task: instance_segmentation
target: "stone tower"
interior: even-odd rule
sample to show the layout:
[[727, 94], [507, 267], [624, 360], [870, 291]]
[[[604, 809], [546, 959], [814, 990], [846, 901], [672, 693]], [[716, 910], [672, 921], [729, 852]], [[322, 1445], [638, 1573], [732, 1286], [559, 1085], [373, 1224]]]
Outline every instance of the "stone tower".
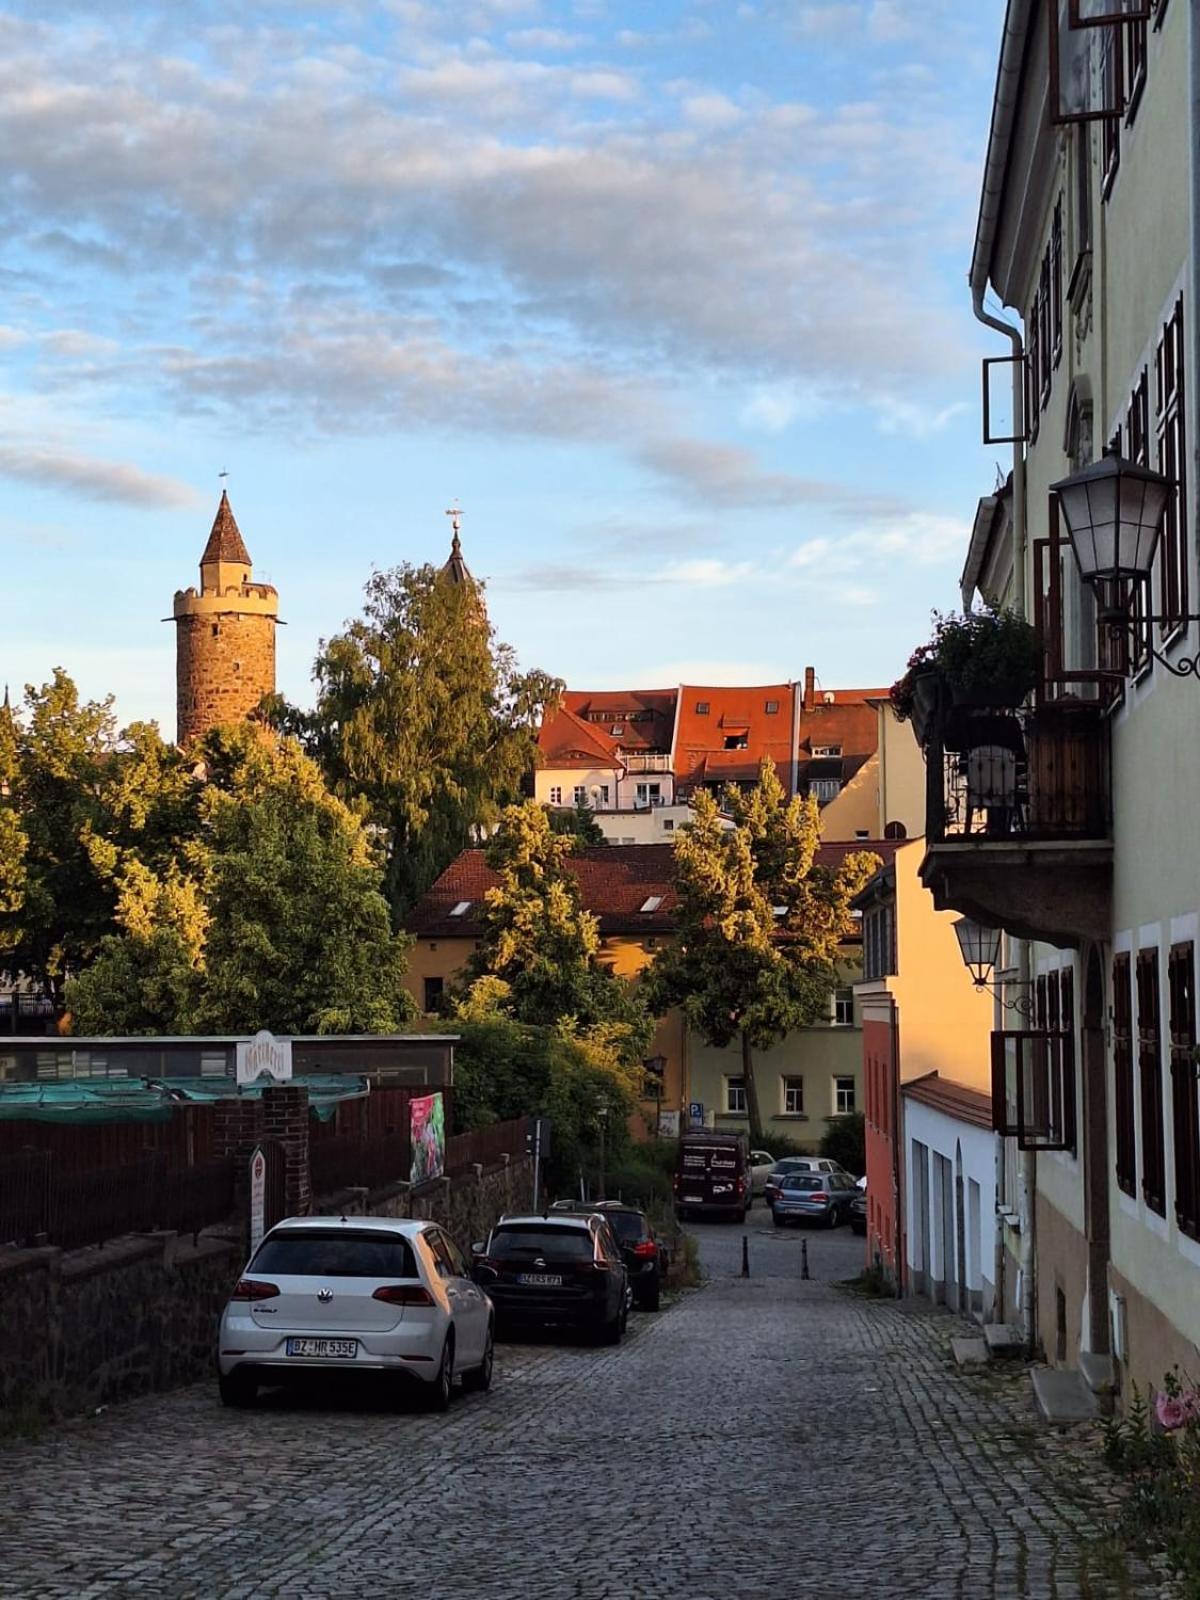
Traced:
[[265, 696], [275, 691], [275, 631], [278, 624], [278, 597], [273, 585], [253, 582], [251, 561], [230, 506], [224, 490], [200, 564], [201, 585], [175, 593], [173, 616], [177, 632], [177, 739], [183, 746], [215, 727], [244, 720]]

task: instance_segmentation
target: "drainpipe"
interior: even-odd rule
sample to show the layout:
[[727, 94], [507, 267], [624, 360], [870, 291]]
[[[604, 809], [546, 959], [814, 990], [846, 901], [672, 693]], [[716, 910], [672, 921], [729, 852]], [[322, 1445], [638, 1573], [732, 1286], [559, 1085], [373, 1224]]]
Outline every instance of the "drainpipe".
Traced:
[[[1038, 1315], [1036, 1214], [1037, 1172], [1035, 1151], [1018, 1151], [1018, 1205], [1020, 1216], [1021, 1325], [1023, 1342], [1027, 1356], [1032, 1359], [1037, 1350], [1037, 1319]], [[1029, 942], [1023, 938], [1019, 943], [1018, 971], [1022, 994], [1031, 993], [1031, 968]]]

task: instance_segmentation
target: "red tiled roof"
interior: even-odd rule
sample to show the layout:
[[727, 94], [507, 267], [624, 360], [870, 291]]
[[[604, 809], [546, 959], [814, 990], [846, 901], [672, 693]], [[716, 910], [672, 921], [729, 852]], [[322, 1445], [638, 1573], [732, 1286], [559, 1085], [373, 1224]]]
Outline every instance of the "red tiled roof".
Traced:
[[227, 493], [223, 490], [210, 535], [201, 559], [201, 565], [220, 563], [251, 565], [251, 560], [228, 501]]
[[586, 722], [565, 703], [545, 718], [539, 732], [538, 745], [544, 767], [578, 766], [621, 766], [621, 746], [608, 737], [601, 729]]
[[[567, 858], [567, 866], [578, 879], [584, 907], [598, 917], [602, 934], [633, 932], [660, 933], [673, 931], [676, 899], [671, 883], [672, 845], [612, 846], [590, 847]], [[488, 867], [483, 849], [464, 851], [438, 879], [406, 919], [406, 931], [424, 937], [478, 937], [480, 908], [486, 891], [498, 882], [497, 875]], [[648, 913], [639, 909], [652, 897], [660, 897], [660, 905]], [[450, 911], [465, 900], [470, 907], [461, 917], [451, 917]]]
[[[598, 917], [601, 934], [673, 932], [677, 900], [672, 883], [672, 846], [668, 844], [590, 847], [567, 858], [567, 866], [578, 879], [584, 907]], [[482, 849], [465, 850], [436, 881], [405, 920], [408, 933], [427, 938], [478, 938], [480, 908], [487, 890], [499, 882]], [[868, 850], [889, 861], [900, 841], [839, 841], [819, 846], [817, 864], [835, 869], [850, 852]], [[640, 909], [653, 896], [662, 902], [650, 912]], [[451, 916], [452, 909], [465, 902], [468, 909], [458, 917]]]
[[618, 726], [624, 731], [614, 742], [616, 747], [638, 752], [653, 751], [667, 752], [671, 747], [676, 711], [676, 690], [633, 690], [614, 691], [566, 691], [563, 700], [564, 706], [607, 739], [612, 737], [611, 730]]
[[[752, 687], [710, 687], [690, 685], [680, 687], [675, 742], [675, 776], [680, 784], [756, 780], [761, 760], [771, 758], [785, 783], [789, 780], [795, 686], [787, 683]], [[739, 751], [726, 751], [725, 739], [745, 734], [745, 748]], [[776, 703], [776, 712], [766, 712], [767, 702]], [[707, 713], [696, 712], [700, 703], [708, 706]]]
[[944, 1079], [936, 1071], [901, 1085], [902, 1094], [938, 1110], [951, 1117], [990, 1130], [992, 1126], [992, 1104], [990, 1095], [951, 1080]]

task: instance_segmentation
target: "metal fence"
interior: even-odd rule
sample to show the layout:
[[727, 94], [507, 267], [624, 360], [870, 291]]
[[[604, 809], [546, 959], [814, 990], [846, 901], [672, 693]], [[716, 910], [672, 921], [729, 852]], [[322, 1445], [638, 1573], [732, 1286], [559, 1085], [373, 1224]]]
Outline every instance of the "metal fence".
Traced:
[[0, 1244], [26, 1245], [42, 1242], [68, 1249], [103, 1244], [124, 1234], [160, 1230], [196, 1234], [204, 1228], [231, 1219], [235, 1206], [235, 1163], [227, 1158], [189, 1167], [171, 1166], [162, 1156], [149, 1156], [115, 1167], [84, 1170], [64, 1169], [50, 1151], [29, 1151], [0, 1158]]
[[468, 1171], [473, 1165], [494, 1166], [506, 1155], [514, 1160], [524, 1155], [527, 1149], [527, 1137], [531, 1122], [530, 1118], [520, 1118], [496, 1124], [472, 1132], [455, 1136], [448, 1140], [446, 1150], [446, 1174], [452, 1176]]

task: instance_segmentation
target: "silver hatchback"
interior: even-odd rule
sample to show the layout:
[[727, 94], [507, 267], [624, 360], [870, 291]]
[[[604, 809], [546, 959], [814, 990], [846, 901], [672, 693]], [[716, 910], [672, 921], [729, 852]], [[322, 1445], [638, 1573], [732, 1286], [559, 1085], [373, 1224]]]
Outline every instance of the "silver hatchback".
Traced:
[[777, 1226], [805, 1220], [823, 1223], [832, 1228], [849, 1219], [859, 1191], [853, 1179], [843, 1172], [822, 1173], [797, 1172], [783, 1175], [771, 1203], [773, 1220]]
[[221, 1398], [226, 1405], [252, 1405], [259, 1388], [322, 1374], [396, 1374], [419, 1385], [432, 1409], [446, 1409], [457, 1380], [466, 1388], [487, 1390], [492, 1379], [494, 1312], [489, 1296], [471, 1280], [466, 1263], [453, 1240], [435, 1223], [375, 1217], [285, 1219], [269, 1232], [249, 1261], [221, 1317], [218, 1340], [218, 1373]]

